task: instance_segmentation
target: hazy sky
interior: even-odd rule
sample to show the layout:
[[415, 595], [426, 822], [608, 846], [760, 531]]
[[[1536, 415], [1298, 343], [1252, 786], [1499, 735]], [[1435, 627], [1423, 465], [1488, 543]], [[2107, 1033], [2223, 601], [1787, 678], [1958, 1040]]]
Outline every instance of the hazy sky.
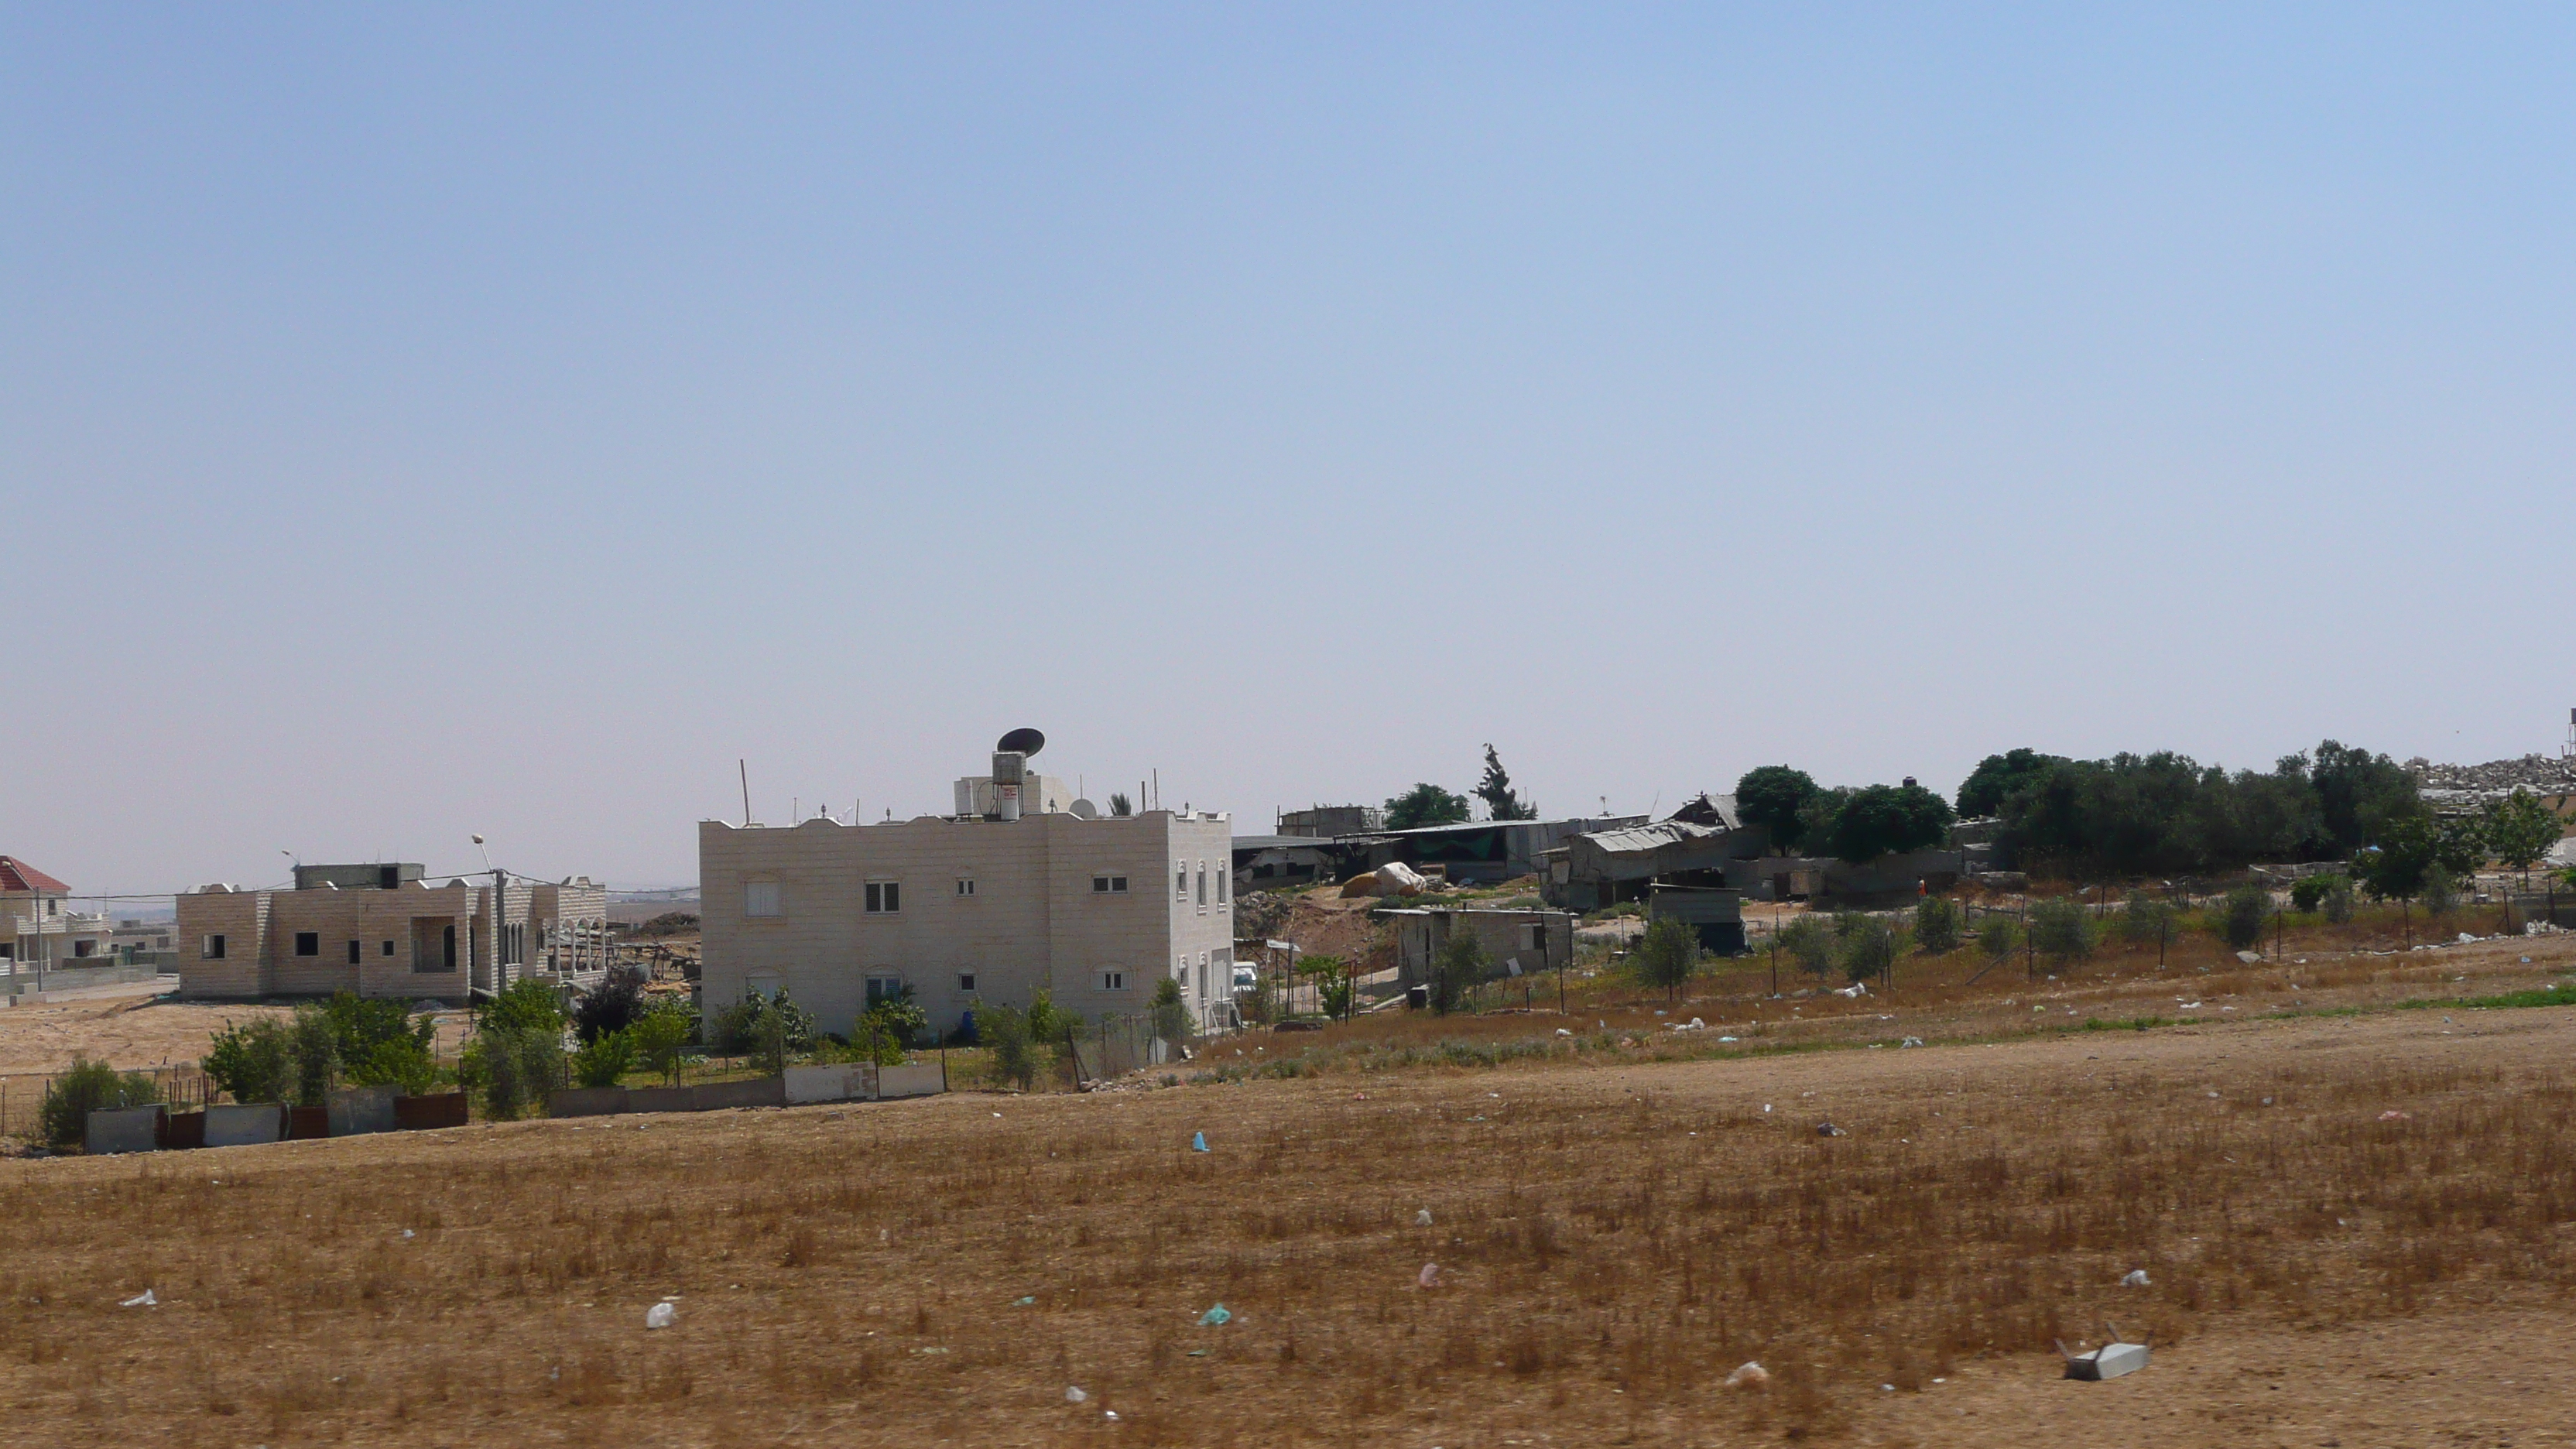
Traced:
[[1471, 784], [1487, 740], [1545, 810], [1642, 809], [1783, 760], [1840, 784], [1916, 775], [1946, 790], [1983, 754], [2023, 743], [2077, 756], [2162, 747], [2253, 766], [2324, 737], [2465, 761], [2559, 747], [2576, 690], [2564, 647], [2576, 382], [2576, 13], [2449, 6], [1889, 8], [1295, 8], [87, 6], [0, 4], [0, 515], [11, 640], [0, 846], [94, 892], [278, 879], [284, 856], [474, 865], [473, 830], [511, 867], [642, 885], [695, 880], [694, 820], [741, 812], [735, 760], [748, 757], [756, 810], [935, 811], [1008, 726], [1047, 730], [1042, 766], [1105, 794], [1159, 769], [1165, 796], [1266, 829], [1277, 807]]

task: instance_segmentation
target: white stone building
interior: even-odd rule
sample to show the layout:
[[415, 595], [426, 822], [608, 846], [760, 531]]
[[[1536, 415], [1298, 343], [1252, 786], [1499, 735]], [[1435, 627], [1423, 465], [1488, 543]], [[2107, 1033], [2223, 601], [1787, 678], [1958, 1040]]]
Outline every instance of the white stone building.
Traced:
[[[703, 1004], [710, 1013], [753, 993], [784, 989], [829, 1032], [848, 1033], [872, 1000], [909, 988], [935, 1031], [946, 1036], [980, 1003], [1024, 1009], [1042, 986], [1057, 1006], [1094, 1020], [1107, 1013], [1144, 1013], [1159, 980], [1175, 977], [1203, 1030], [1232, 1024], [1231, 822], [1223, 813], [1156, 810], [1126, 817], [1099, 816], [1085, 800], [1058, 801], [1046, 778], [1030, 774], [1022, 796], [999, 801], [987, 776], [958, 782], [959, 804], [1001, 810], [858, 825], [813, 818], [784, 829], [705, 820], [700, 827]], [[998, 756], [996, 776], [1011, 777]]]

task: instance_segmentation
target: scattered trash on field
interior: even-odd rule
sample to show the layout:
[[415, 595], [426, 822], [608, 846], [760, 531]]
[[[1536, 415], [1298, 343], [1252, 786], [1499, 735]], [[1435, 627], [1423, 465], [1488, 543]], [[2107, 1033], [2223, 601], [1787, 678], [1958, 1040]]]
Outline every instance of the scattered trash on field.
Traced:
[[1418, 1211], [1415, 1218], [1415, 1225], [1427, 1227], [1433, 1225], [1433, 1215], [1429, 1209], [1425, 1208]]
[[2122, 1342], [2115, 1326], [2106, 1325], [2106, 1330], [2112, 1341], [2099, 1348], [2071, 1354], [2060, 1341], [2057, 1346], [2066, 1363], [2065, 1378], [2084, 1381], [2099, 1381], [2121, 1376], [2141, 1370], [2148, 1365], [2149, 1344]]
[[2145, 1287], [2150, 1286], [2149, 1276], [2144, 1269], [2135, 1269], [2126, 1274], [2121, 1280], [2122, 1285], [2128, 1287]]
[[1231, 1320], [1232, 1314], [1220, 1303], [1207, 1310], [1198, 1320], [1199, 1326], [1222, 1326]]
[[413, 1229], [406, 1228], [401, 1231], [401, 1238], [405, 1240], [410, 1240], [415, 1237], [415, 1233]]
[[2391, 1109], [2379, 1114], [2378, 1120], [2385, 1122], [2411, 1120], [2411, 1114], [2401, 1110]]
[[1014, 1301], [1013, 1306], [1033, 1306], [1038, 1300], [1032, 1295], [1022, 1297]]
[[1817, 1135], [1821, 1137], [1843, 1137], [1849, 1134], [1828, 1120], [1817, 1127]]
[[1433, 1289], [1441, 1286], [1440, 1272], [1435, 1262], [1426, 1262], [1417, 1276], [1416, 1287], [1422, 1289]]
[[153, 1290], [148, 1288], [142, 1294], [122, 1301], [119, 1307], [158, 1306], [158, 1300]]
[[1556, 1030], [1555, 1035], [1561, 1037], [1570, 1037], [1574, 1034], [1569, 1029], [1560, 1027]]
[[1210, 1151], [1203, 1131], [1193, 1133], [1192, 1150], [1196, 1152], [1206, 1152]]
[[1079, 1404], [1087, 1401], [1089, 1396], [1080, 1386], [1068, 1386], [1065, 1392], [1065, 1402]]
[[663, 1329], [674, 1325], [676, 1318], [676, 1307], [667, 1300], [656, 1304], [648, 1310], [645, 1319], [645, 1326], [650, 1330]]
[[1924, 1046], [1923, 1040], [1918, 1037], [1905, 1037], [1900, 1044], [1900, 1048], [1916, 1048]]
[[1729, 1388], [1748, 1389], [1759, 1389], [1767, 1386], [1770, 1376], [1766, 1369], [1757, 1361], [1748, 1361], [1731, 1372], [1724, 1380], [1724, 1385]]

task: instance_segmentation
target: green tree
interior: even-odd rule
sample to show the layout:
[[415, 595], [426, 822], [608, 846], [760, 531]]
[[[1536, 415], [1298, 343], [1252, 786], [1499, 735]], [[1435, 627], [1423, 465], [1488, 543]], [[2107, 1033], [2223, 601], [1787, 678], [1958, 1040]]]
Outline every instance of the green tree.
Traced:
[[1958, 790], [1956, 810], [1961, 817], [1982, 817], [1997, 814], [2006, 798], [2041, 779], [2052, 769], [2069, 761], [2026, 748], [2016, 748], [2002, 754], [1985, 757]]
[[1416, 784], [1412, 789], [1387, 801], [1385, 805], [1386, 827], [1391, 830], [1403, 830], [1443, 824], [1465, 822], [1471, 817], [1467, 799], [1426, 782]]
[[1057, 1008], [1052, 1001], [1051, 992], [1045, 987], [1034, 990], [1031, 1003], [1024, 1018], [1031, 1039], [1052, 1051], [1057, 1043], [1063, 1041], [1069, 1031], [1082, 1025], [1078, 1015]]
[[201, 1065], [207, 1076], [239, 1103], [251, 1104], [283, 1101], [295, 1075], [292, 1037], [285, 1023], [271, 1016], [228, 1026], [214, 1037]]
[[2562, 823], [2529, 789], [2516, 788], [2505, 799], [2488, 801], [2483, 808], [2482, 831], [2488, 850], [2508, 867], [2520, 872], [2527, 887], [2530, 867], [2545, 856], [2562, 837]]
[[1945, 897], [1927, 895], [1915, 908], [1913, 930], [1917, 950], [1926, 955], [1945, 955], [1957, 949], [1962, 941], [1965, 913], [1959, 904]]
[[2317, 874], [2303, 877], [2292, 883], [2289, 894], [2292, 908], [2303, 913], [2315, 913], [2320, 909], [2325, 898], [2330, 892], [2337, 877], [2331, 874]]
[[851, 1037], [854, 1045], [865, 1042], [876, 1065], [900, 1065], [906, 1058], [909, 1049], [928, 1027], [927, 1013], [916, 1002], [914, 989], [907, 983], [890, 995], [880, 996], [861, 1016]]
[[1873, 785], [1852, 792], [1840, 802], [1824, 845], [1836, 858], [1856, 865], [1887, 855], [1931, 847], [1940, 843], [1952, 818], [1950, 806], [1937, 795], [1919, 785]]
[[2168, 940], [2174, 924], [2175, 910], [2169, 902], [2154, 897], [2142, 890], [2131, 890], [2128, 895], [2118, 925], [2120, 937], [2131, 945]]
[[436, 1023], [426, 1014], [415, 1019], [401, 1001], [363, 998], [343, 990], [318, 1006], [299, 1007], [299, 1013], [317, 1010], [329, 1023], [340, 1077], [355, 1086], [392, 1086], [414, 1096], [432, 1089], [439, 1073], [431, 1049]]
[[2436, 829], [2435, 863], [2456, 880], [2472, 879], [2489, 854], [2482, 819], [2474, 816], [2457, 816], [2439, 819]]
[[2051, 897], [2032, 903], [2028, 931], [2033, 949], [2060, 966], [2091, 957], [2096, 947], [2096, 935], [2092, 918], [2080, 902], [2070, 897]]
[[2247, 883], [2231, 889], [2222, 899], [2218, 912], [2218, 932], [2229, 947], [2240, 951], [2254, 948], [2260, 943], [2272, 910], [2270, 893], [2257, 885]]
[[1845, 911], [1837, 915], [1835, 927], [1836, 954], [1848, 980], [1859, 983], [1884, 974], [1891, 968], [1898, 951], [1897, 934], [1884, 919], [1869, 913]]
[[1832, 946], [1829, 933], [1822, 921], [1811, 915], [1803, 915], [1781, 927], [1776, 937], [1777, 949], [1787, 954], [1799, 970], [1811, 976], [1822, 976], [1830, 969]]
[[460, 1081], [483, 1100], [487, 1117], [493, 1120], [515, 1120], [531, 1108], [543, 1109], [547, 1093], [562, 1081], [564, 1068], [560, 1028], [551, 1031], [521, 1026], [479, 1027], [466, 1045], [460, 1065]]
[[1735, 799], [1743, 822], [1768, 828], [1771, 845], [1783, 853], [1793, 853], [1803, 841], [1805, 833], [1804, 809], [1821, 791], [1810, 775], [1785, 765], [1761, 766], [1744, 774], [1735, 785]]
[[2023, 942], [2023, 933], [2020, 922], [2013, 916], [1996, 914], [1985, 917], [1976, 934], [1980, 948], [1990, 962], [1999, 962], [2021, 949]]
[[1190, 1014], [1177, 978], [1167, 976], [1158, 982], [1150, 1003], [1153, 1035], [1171, 1042], [1179, 1042], [1194, 1034], [1191, 1030]]
[[1699, 943], [1695, 932], [1685, 922], [1667, 918], [1650, 924], [1634, 954], [1633, 963], [1643, 984], [1663, 990], [1670, 1004], [1698, 967]]
[[2427, 872], [2437, 864], [2438, 833], [2429, 815], [2416, 814], [2399, 817], [2386, 826], [2378, 843], [2360, 850], [2353, 859], [2353, 875], [2362, 888], [2377, 899], [2409, 901], [2421, 892]]
[[637, 1053], [632, 1027], [598, 1033], [572, 1054], [571, 1067], [576, 1084], [585, 1088], [605, 1088], [617, 1086], [634, 1064]]
[[84, 1142], [87, 1116], [92, 1110], [114, 1110], [152, 1105], [162, 1099], [151, 1074], [140, 1072], [120, 1074], [107, 1063], [76, 1056], [72, 1065], [49, 1083], [39, 1105], [39, 1129], [47, 1143], [59, 1147], [77, 1146]]
[[323, 1106], [342, 1066], [338, 1032], [327, 1012], [310, 1003], [297, 1009], [288, 1028], [295, 1073], [296, 1104], [304, 1106]]
[[560, 1033], [566, 1021], [557, 989], [536, 978], [522, 977], [505, 988], [475, 1013], [477, 1029], [526, 1030]]
[[976, 1023], [979, 1040], [987, 1048], [990, 1073], [996, 1081], [1029, 1091], [1040, 1069], [1039, 1048], [1032, 1038], [1027, 1015], [1007, 1006], [989, 1006], [978, 1011]]
[[697, 1039], [698, 1031], [696, 1008], [683, 998], [667, 996], [653, 1000], [627, 1029], [641, 1064], [676, 1086], [687, 1047]]
[[1323, 954], [1295, 957], [1297, 971], [1315, 984], [1319, 1007], [1325, 1016], [1338, 1019], [1347, 1017], [1353, 998], [1351, 972], [1346, 962], [1339, 956]]
[[2333, 924], [2341, 924], [2351, 921], [2355, 907], [2355, 893], [2353, 883], [2349, 877], [2339, 874], [2326, 877], [2330, 884], [2321, 898], [2319, 907], [2326, 921]]
[[1471, 932], [1462, 929], [1451, 936], [1435, 957], [1429, 982], [1431, 1003], [1436, 1012], [1446, 1014], [1456, 1009], [1483, 979], [1488, 963], [1487, 954], [1480, 940]]
[[587, 1044], [604, 1034], [625, 1030], [642, 1013], [647, 974], [641, 967], [620, 964], [609, 969], [602, 980], [576, 1003], [571, 1019], [579, 1040]]
[[2439, 921], [2448, 916], [2458, 905], [2460, 894], [2458, 882], [2446, 867], [2438, 863], [2426, 873], [2422, 893], [2422, 898], [2429, 918]]
[[783, 1073], [790, 1058], [810, 1050], [816, 1037], [813, 1017], [796, 1004], [784, 987], [765, 998], [759, 998], [761, 1005], [747, 1031], [751, 1055], [762, 1069], [774, 1075]]
[[1495, 746], [1489, 743], [1484, 746], [1485, 762], [1483, 774], [1473, 793], [1486, 803], [1491, 819], [1499, 821], [1538, 819], [1534, 802], [1523, 802], [1512, 787], [1509, 777], [1500, 764]]

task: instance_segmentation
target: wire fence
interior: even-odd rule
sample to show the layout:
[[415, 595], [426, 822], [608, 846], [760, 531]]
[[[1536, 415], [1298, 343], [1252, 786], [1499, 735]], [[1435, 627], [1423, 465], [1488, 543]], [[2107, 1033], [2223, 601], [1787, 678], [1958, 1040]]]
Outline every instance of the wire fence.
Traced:
[[[62, 1073], [0, 1074], [0, 1135], [34, 1139], [41, 1133], [41, 1111], [46, 1094]], [[150, 1077], [160, 1100], [174, 1111], [199, 1111], [221, 1091], [195, 1064], [142, 1069], [120, 1075]]]

